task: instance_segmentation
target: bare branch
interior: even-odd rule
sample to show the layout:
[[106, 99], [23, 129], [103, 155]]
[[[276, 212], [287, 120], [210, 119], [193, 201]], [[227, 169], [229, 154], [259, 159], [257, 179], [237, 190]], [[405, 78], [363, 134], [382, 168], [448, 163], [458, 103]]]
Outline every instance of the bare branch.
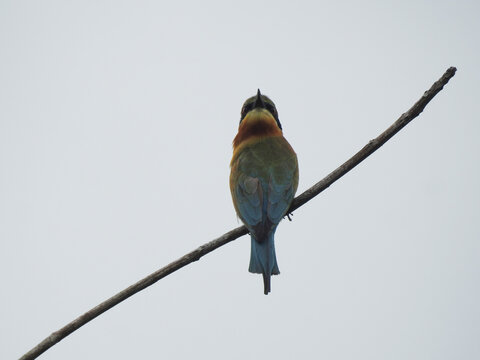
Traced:
[[[248, 233], [244, 225], [230, 231], [220, 237], [201, 246], [166, 266], [160, 269], [96, 306], [46, 338], [31, 350], [20, 358], [20, 360], [34, 359], [67, 336], [96, 317], [138, 292], [148, 287], [168, 275], [193, 262], [198, 260], [205, 255], [226, 244]], [[406, 125], [420, 114], [433, 97], [442, 89], [455, 74], [456, 68], [451, 66], [439, 80], [434, 83], [413, 106], [387, 129], [377, 137], [371, 141], [352, 157], [316, 184], [294, 199], [288, 213], [290, 214], [327, 188], [337, 180], [348, 172], [379, 148]]]
[[348, 160], [316, 184], [294, 199], [290, 208], [289, 212], [292, 212], [300, 207], [326, 189], [337, 180], [356, 166], [374, 152], [410, 122], [420, 114], [437, 93], [439, 93], [452, 77], [454, 76], [457, 69], [451, 66], [442, 76], [442, 77], [431, 86], [415, 104], [388, 128], [382, 133], [374, 139], [369, 141], [364, 147]]

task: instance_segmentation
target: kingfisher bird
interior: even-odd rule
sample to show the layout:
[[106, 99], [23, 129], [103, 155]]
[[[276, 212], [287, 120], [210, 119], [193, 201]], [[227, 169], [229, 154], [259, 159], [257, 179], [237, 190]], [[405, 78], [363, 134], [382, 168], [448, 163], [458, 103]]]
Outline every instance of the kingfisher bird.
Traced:
[[292, 147], [283, 136], [282, 128], [275, 104], [258, 90], [256, 96], [250, 97], [243, 104], [238, 132], [233, 141], [233, 156], [231, 161], [230, 188], [234, 206], [238, 216], [248, 229], [251, 237], [251, 250], [249, 272], [263, 274], [265, 296], [271, 291], [271, 275], [276, 275], [280, 273], [276, 258], [274, 243], [274, 234], [279, 223], [287, 213], [297, 189], [299, 174], [297, 157]]

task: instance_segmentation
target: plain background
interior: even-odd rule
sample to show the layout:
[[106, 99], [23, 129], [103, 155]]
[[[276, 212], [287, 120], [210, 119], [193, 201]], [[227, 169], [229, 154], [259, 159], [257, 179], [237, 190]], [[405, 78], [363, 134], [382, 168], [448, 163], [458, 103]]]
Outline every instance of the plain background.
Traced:
[[367, 160], [280, 225], [275, 238], [281, 275], [273, 278], [271, 295], [264, 296], [261, 276], [248, 274], [249, 239], [244, 236], [141, 292], [80, 329], [43, 354], [42, 359], [407, 359], [480, 359], [480, 296], [479, 287], [480, 224], [479, 66], [480, 3], [476, 1], [376, 1], [241, 1], [0, 1], [0, 359], [18, 358], [49, 334], [125, 287], [208, 241], [239, 225], [233, 210], [228, 185], [231, 142], [237, 129], [241, 104], [259, 88], [277, 104], [285, 135], [300, 157], [300, 193], [324, 177], [397, 119], [451, 66], [458, 67], [457, 75], [414, 121]]

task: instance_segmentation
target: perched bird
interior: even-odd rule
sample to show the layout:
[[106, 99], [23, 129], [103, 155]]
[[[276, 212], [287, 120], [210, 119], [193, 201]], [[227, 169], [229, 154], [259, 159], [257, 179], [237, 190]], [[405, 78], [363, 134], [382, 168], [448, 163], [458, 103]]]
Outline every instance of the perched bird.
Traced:
[[272, 275], [279, 274], [274, 245], [274, 234], [279, 223], [286, 214], [294, 197], [298, 184], [298, 164], [296, 155], [293, 149], [283, 136], [282, 129], [274, 103], [266, 96], [262, 95], [258, 89], [257, 95], [246, 100], [242, 108], [238, 133], [233, 141], [233, 156], [231, 162], [230, 187], [234, 206], [238, 216], [249, 230], [251, 237], [251, 254], [249, 268], [250, 272], [263, 274], [265, 296], [271, 291], [270, 279]]

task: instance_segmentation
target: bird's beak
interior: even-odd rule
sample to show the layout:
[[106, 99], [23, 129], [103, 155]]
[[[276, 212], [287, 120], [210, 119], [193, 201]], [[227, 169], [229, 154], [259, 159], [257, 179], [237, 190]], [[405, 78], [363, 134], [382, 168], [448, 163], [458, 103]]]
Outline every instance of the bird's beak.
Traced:
[[261, 96], [261, 93], [259, 89], [258, 88], [257, 94], [254, 105], [254, 108], [265, 108], [265, 104]]

